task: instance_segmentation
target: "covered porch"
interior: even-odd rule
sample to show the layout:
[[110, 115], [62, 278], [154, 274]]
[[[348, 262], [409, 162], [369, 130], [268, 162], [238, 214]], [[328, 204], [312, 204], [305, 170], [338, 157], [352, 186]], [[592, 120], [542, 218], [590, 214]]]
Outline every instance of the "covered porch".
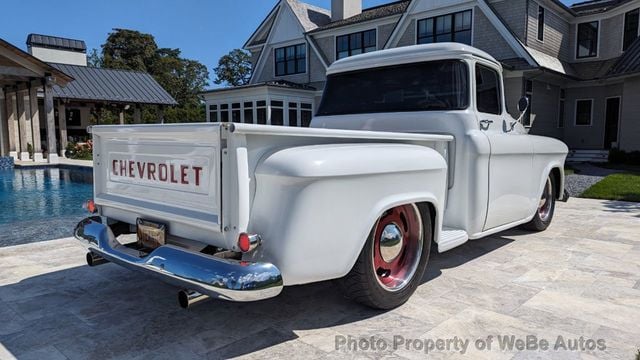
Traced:
[[[0, 156], [11, 156], [14, 160], [39, 162], [58, 163], [58, 149], [54, 108], [54, 99], [53, 86], [63, 87], [73, 80], [71, 76], [38, 59], [5, 41], [0, 38]], [[44, 111], [44, 131], [41, 132], [40, 111]], [[38, 98], [43, 97], [43, 108], [40, 110]], [[43, 151], [40, 145], [43, 141], [46, 145]], [[65, 128], [62, 124], [59, 129]]]

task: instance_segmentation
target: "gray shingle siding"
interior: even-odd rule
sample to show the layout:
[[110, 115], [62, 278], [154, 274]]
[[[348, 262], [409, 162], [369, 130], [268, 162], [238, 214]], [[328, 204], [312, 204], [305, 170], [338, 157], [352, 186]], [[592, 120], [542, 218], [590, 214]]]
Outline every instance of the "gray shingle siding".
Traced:
[[416, 20], [411, 20], [403, 34], [398, 41], [397, 46], [398, 47], [414, 45], [416, 44], [417, 37], [416, 30]]
[[571, 61], [573, 54], [571, 43], [570, 34], [571, 28], [570, 24], [557, 14], [550, 8], [543, 5], [545, 12], [545, 17], [544, 38], [542, 43], [537, 39], [538, 31], [538, 11], [539, 3], [535, 1], [530, 1], [529, 9], [527, 45], [537, 50], [565, 61]]
[[[562, 138], [563, 130], [558, 127], [560, 87], [543, 82], [533, 80], [532, 105], [532, 125], [530, 131], [533, 134], [558, 138]], [[565, 110], [567, 106], [565, 102]]]
[[640, 94], [640, 77], [634, 77], [636, 78], [626, 80], [623, 86], [624, 94], [622, 100], [622, 104], [619, 136], [619, 144], [621, 149], [627, 151], [640, 151], [640, 121], [640, 101], [638, 101], [638, 94]]
[[472, 45], [487, 52], [498, 60], [515, 58], [517, 56], [510, 46], [499, 33], [495, 27], [478, 7], [474, 7], [473, 30], [473, 41]]
[[389, 39], [392, 33], [396, 26], [396, 23], [390, 23], [392, 24], [387, 24], [378, 26], [377, 37], [378, 45], [378, 49], [383, 49], [385, 45]]
[[496, 12], [516, 36], [523, 42], [525, 37], [526, 13], [527, 0], [500, 0], [498, 1], [492, 1], [491, 5]]
[[601, 21], [600, 40], [600, 49], [599, 55], [600, 59], [609, 59], [619, 57], [622, 53], [623, 28], [624, 18], [624, 13]]
[[326, 60], [328, 60], [329, 64], [335, 61], [335, 45], [334, 36], [328, 36], [320, 38], [315, 38], [316, 43], [318, 47], [318, 49], [323, 55]]

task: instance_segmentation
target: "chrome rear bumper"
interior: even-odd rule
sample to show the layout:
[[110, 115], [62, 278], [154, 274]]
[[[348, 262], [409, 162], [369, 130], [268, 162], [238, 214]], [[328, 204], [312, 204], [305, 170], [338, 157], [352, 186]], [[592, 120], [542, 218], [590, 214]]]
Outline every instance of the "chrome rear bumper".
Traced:
[[283, 288], [283, 282], [281, 274], [277, 267], [269, 263], [259, 263], [238, 261], [219, 258], [169, 245], [159, 247], [143, 258], [136, 256], [135, 252], [117, 242], [113, 233], [109, 227], [103, 224], [100, 217], [91, 217], [82, 221], [77, 225], [74, 233], [76, 238], [88, 244], [89, 251], [109, 261], [131, 269], [148, 273], [166, 282], [187, 289], [195, 290], [210, 297], [226, 300], [243, 302], [260, 300], [277, 296]]

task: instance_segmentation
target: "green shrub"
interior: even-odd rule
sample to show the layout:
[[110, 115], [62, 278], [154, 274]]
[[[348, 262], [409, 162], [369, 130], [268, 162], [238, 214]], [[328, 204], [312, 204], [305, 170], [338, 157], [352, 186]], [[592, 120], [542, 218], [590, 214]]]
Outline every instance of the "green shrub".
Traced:
[[69, 142], [66, 147], [65, 156], [70, 159], [83, 160], [93, 160], [92, 147], [92, 143], [93, 142], [89, 141], [85, 143], [79, 143]]

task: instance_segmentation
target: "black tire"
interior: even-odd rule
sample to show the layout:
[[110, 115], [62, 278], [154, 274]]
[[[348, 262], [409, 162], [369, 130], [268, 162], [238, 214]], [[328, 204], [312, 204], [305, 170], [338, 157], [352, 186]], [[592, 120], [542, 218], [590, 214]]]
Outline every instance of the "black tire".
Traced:
[[[374, 236], [383, 216], [377, 220], [353, 268], [344, 278], [337, 280], [338, 285], [347, 298], [372, 308], [386, 310], [395, 308], [405, 303], [415, 291], [420, 284], [427, 266], [432, 240], [432, 228], [431, 215], [428, 207], [424, 207], [421, 212], [416, 205], [409, 205], [414, 208], [421, 222], [421, 250], [414, 252], [419, 255], [415, 269], [409, 280], [407, 278], [400, 289], [391, 291], [380, 282], [378, 274], [374, 267], [374, 243]], [[402, 245], [402, 251], [400, 256], [405, 256], [405, 245]]]
[[545, 231], [550, 225], [554, 215], [556, 199], [556, 189], [555, 178], [550, 173], [540, 198], [541, 201], [546, 198], [547, 203], [545, 203], [544, 208], [540, 206], [536, 209], [535, 215], [531, 221], [523, 225], [523, 228], [532, 231], [538, 232]]

